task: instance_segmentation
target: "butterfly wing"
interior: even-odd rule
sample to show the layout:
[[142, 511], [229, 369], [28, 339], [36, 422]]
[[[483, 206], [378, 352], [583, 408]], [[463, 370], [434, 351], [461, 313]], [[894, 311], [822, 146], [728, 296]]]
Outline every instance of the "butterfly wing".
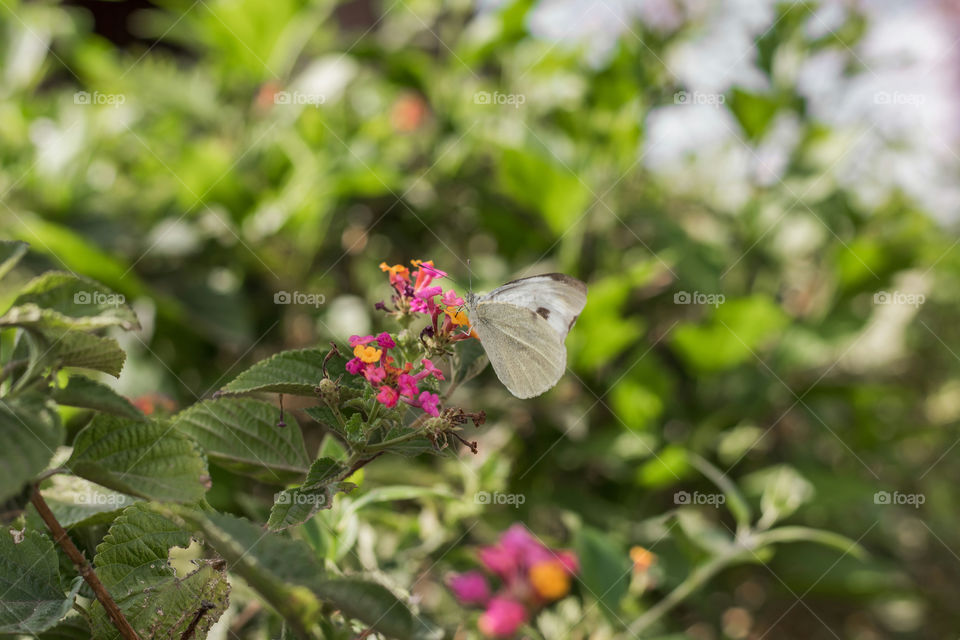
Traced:
[[504, 302], [480, 300], [472, 310], [471, 320], [497, 376], [507, 389], [517, 398], [529, 398], [540, 395], [554, 386], [566, 369], [566, 352], [562, 339], [546, 319], [531, 309]]
[[511, 281], [482, 297], [480, 301], [512, 304], [534, 312], [544, 319], [559, 337], [561, 344], [585, 306], [587, 289], [586, 284], [575, 278], [561, 273], [551, 273]]

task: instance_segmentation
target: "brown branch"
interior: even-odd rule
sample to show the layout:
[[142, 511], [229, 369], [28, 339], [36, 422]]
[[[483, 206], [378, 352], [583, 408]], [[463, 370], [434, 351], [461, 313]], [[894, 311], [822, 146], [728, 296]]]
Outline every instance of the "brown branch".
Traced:
[[66, 531], [57, 520], [40, 493], [39, 485], [36, 485], [31, 498], [31, 502], [53, 535], [55, 542], [60, 545], [66, 554], [74, 564], [81, 575], [94, 592], [110, 618], [125, 640], [139, 640], [137, 633], [126, 619], [113, 599], [107, 591], [92, 567], [69, 537]]

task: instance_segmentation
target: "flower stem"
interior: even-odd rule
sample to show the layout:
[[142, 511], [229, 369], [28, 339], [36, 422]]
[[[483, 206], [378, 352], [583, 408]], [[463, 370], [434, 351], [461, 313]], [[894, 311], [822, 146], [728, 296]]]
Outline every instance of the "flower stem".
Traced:
[[95, 594], [121, 635], [126, 640], [139, 640], [137, 633], [126, 619], [118, 606], [99, 579], [93, 568], [69, 537], [65, 530], [58, 521], [41, 495], [39, 485], [35, 485], [31, 498], [31, 502], [53, 535], [55, 542], [60, 545]]

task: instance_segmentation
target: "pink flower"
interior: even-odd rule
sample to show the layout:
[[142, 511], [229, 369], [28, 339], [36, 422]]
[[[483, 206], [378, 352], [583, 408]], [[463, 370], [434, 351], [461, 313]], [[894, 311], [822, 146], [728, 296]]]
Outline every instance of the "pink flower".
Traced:
[[458, 297], [453, 289], [451, 289], [445, 292], [441, 300], [444, 305], [452, 307], [458, 307], [464, 304], [464, 298]]
[[471, 571], [460, 574], [456, 574], [451, 577], [448, 582], [450, 588], [454, 595], [460, 603], [465, 605], [476, 604], [484, 604], [490, 599], [490, 591], [485, 577], [480, 571]]
[[421, 263], [419, 266], [421, 271], [425, 272], [431, 276], [431, 278], [439, 278], [446, 277], [447, 273], [433, 267], [433, 265], [425, 263]]
[[345, 367], [347, 372], [353, 375], [356, 375], [362, 371], [364, 367], [364, 363], [360, 359], [356, 357], [347, 362]]
[[419, 403], [423, 411], [435, 417], [439, 417], [439, 395], [424, 391], [419, 396]]
[[388, 332], [383, 332], [376, 337], [378, 345], [385, 350], [388, 349], [394, 348], [396, 345], [394, 341]]
[[509, 598], [503, 597], [495, 597], [489, 601], [487, 609], [479, 618], [478, 626], [485, 635], [493, 637], [511, 637], [526, 620], [527, 615], [525, 607], [521, 604]]
[[383, 382], [386, 377], [386, 370], [381, 366], [376, 367], [370, 366], [364, 372], [364, 377], [373, 385]]
[[431, 360], [427, 359], [422, 359], [421, 362], [423, 366], [423, 371], [418, 374], [418, 380], [428, 376], [432, 375], [441, 381], [445, 379], [442, 371], [433, 364]]
[[412, 399], [416, 397], [419, 392], [415, 378], [409, 374], [403, 373], [398, 378], [398, 385], [400, 392], [400, 394], [408, 397]]
[[376, 399], [388, 408], [392, 408], [396, 406], [399, 396], [398, 391], [387, 385], [380, 386], [380, 388]]
[[488, 570], [500, 576], [505, 579], [511, 578], [516, 572], [519, 566], [519, 559], [514, 550], [505, 548], [499, 544], [492, 546], [480, 548], [478, 552], [479, 559]]
[[353, 335], [349, 337], [348, 342], [351, 347], [355, 347], [358, 345], [365, 345], [374, 340], [374, 336], [370, 335], [361, 337], [357, 335]]
[[426, 287], [422, 289], [415, 292], [415, 297], [424, 300], [428, 300], [436, 296], [441, 294], [443, 290], [441, 286], [433, 286], [431, 287]]
[[561, 550], [554, 553], [556, 560], [558, 560], [570, 574], [575, 574], [579, 573], [579, 561], [577, 556], [574, 552], [567, 550]]

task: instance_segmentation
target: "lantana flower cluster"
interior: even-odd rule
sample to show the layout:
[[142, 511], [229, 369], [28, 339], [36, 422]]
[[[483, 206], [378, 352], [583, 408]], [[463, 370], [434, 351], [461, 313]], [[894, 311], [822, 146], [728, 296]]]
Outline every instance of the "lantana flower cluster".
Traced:
[[[380, 302], [375, 307], [395, 316], [405, 328], [419, 316], [428, 316], [431, 323], [420, 333], [419, 338], [427, 355], [440, 356], [450, 353], [453, 343], [473, 336], [465, 313], [460, 308], [464, 302], [452, 288], [446, 291], [434, 281], [447, 276], [445, 272], [435, 268], [432, 261], [412, 260], [414, 271], [401, 264], [391, 266], [381, 262], [380, 269], [389, 274], [390, 283], [393, 289], [392, 308]], [[378, 335], [351, 336], [348, 343], [353, 350], [353, 357], [346, 365], [347, 372], [353, 375], [361, 375], [377, 392], [376, 399], [387, 408], [395, 408], [400, 401], [417, 408], [434, 417], [440, 417], [440, 397], [428, 389], [422, 389], [427, 378], [443, 381], [445, 376], [430, 358], [421, 358], [418, 365], [391, 354], [391, 350], [396, 350], [399, 339], [384, 331]]]
[[[497, 544], [479, 549], [478, 556], [486, 571], [474, 570], [449, 576], [448, 584], [455, 597], [462, 605], [484, 607], [478, 622], [479, 631], [490, 637], [510, 638], [543, 607], [569, 593], [572, 577], [579, 572], [579, 558], [571, 551], [550, 549], [534, 537], [524, 525], [517, 523], [502, 534]], [[490, 583], [499, 583], [499, 588], [493, 592]]]

